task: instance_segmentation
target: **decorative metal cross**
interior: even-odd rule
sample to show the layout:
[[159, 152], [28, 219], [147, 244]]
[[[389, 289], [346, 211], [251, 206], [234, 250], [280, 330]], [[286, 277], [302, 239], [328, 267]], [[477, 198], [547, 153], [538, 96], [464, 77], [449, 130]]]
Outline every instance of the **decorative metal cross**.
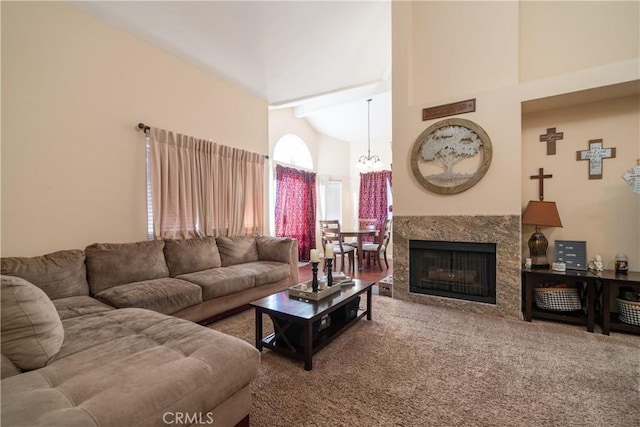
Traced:
[[576, 151], [576, 157], [578, 161], [583, 160], [589, 160], [589, 179], [602, 179], [603, 173], [603, 167], [602, 160], [604, 159], [616, 157], [616, 148], [603, 148], [603, 139], [599, 139], [595, 140], [589, 140], [589, 150]]
[[539, 172], [538, 175], [536, 175], [530, 176], [530, 179], [538, 179], [539, 181], [539, 201], [543, 201], [544, 197], [543, 180], [548, 178], [552, 178], [554, 176], [550, 174], [545, 175], [543, 171], [543, 168], [539, 168]]
[[626, 172], [623, 176], [623, 178], [627, 184], [632, 185], [633, 189], [633, 192], [640, 195], [640, 158], [637, 162], [637, 166], [633, 167]]
[[546, 135], [540, 135], [540, 142], [547, 142], [547, 155], [556, 155], [556, 140], [563, 140], [563, 132], [556, 133], [556, 127], [552, 128], [548, 128]]

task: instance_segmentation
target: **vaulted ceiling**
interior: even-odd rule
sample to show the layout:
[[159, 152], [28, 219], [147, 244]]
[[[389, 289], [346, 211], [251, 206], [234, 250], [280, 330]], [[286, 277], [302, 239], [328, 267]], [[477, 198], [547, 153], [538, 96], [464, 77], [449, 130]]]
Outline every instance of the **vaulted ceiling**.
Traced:
[[270, 108], [293, 107], [296, 117], [303, 117], [319, 132], [345, 141], [358, 142], [367, 140], [367, 99], [371, 97], [371, 139], [391, 139], [391, 6], [389, 0], [371, 1], [168, 1], [69, 2], [74, 6], [98, 18], [240, 86], [254, 94], [268, 100]]

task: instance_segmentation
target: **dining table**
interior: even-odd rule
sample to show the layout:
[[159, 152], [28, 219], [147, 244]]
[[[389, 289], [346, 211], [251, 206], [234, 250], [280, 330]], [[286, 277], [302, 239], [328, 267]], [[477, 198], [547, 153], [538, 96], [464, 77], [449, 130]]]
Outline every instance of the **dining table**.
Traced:
[[377, 237], [379, 234], [379, 230], [375, 229], [355, 229], [351, 230], [340, 230], [341, 239], [343, 242], [345, 237], [354, 238], [354, 236], [357, 240], [357, 259], [358, 271], [362, 271], [363, 259], [363, 239], [370, 236], [373, 237]]

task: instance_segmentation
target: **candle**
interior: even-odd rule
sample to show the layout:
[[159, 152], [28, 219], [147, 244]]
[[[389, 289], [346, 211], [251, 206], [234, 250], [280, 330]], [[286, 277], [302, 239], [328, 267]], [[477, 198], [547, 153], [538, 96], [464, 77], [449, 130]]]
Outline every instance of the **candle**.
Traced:
[[310, 254], [310, 261], [315, 263], [319, 262], [319, 251], [316, 249], [311, 249]]
[[328, 258], [333, 258], [334, 256], [333, 244], [331, 243], [327, 243], [325, 249], [325, 257]]

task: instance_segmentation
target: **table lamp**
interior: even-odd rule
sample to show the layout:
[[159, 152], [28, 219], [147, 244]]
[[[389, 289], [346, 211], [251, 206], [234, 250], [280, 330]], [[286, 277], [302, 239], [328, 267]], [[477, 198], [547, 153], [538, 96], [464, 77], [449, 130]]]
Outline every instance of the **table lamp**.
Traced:
[[529, 201], [522, 216], [522, 225], [535, 225], [535, 231], [529, 239], [528, 244], [532, 261], [532, 268], [549, 268], [546, 253], [548, 246], [548, 242], [544, 235], [540, 232], [540, 227], [562, 227], [562, 225], [555, 202], [535, 201]]

